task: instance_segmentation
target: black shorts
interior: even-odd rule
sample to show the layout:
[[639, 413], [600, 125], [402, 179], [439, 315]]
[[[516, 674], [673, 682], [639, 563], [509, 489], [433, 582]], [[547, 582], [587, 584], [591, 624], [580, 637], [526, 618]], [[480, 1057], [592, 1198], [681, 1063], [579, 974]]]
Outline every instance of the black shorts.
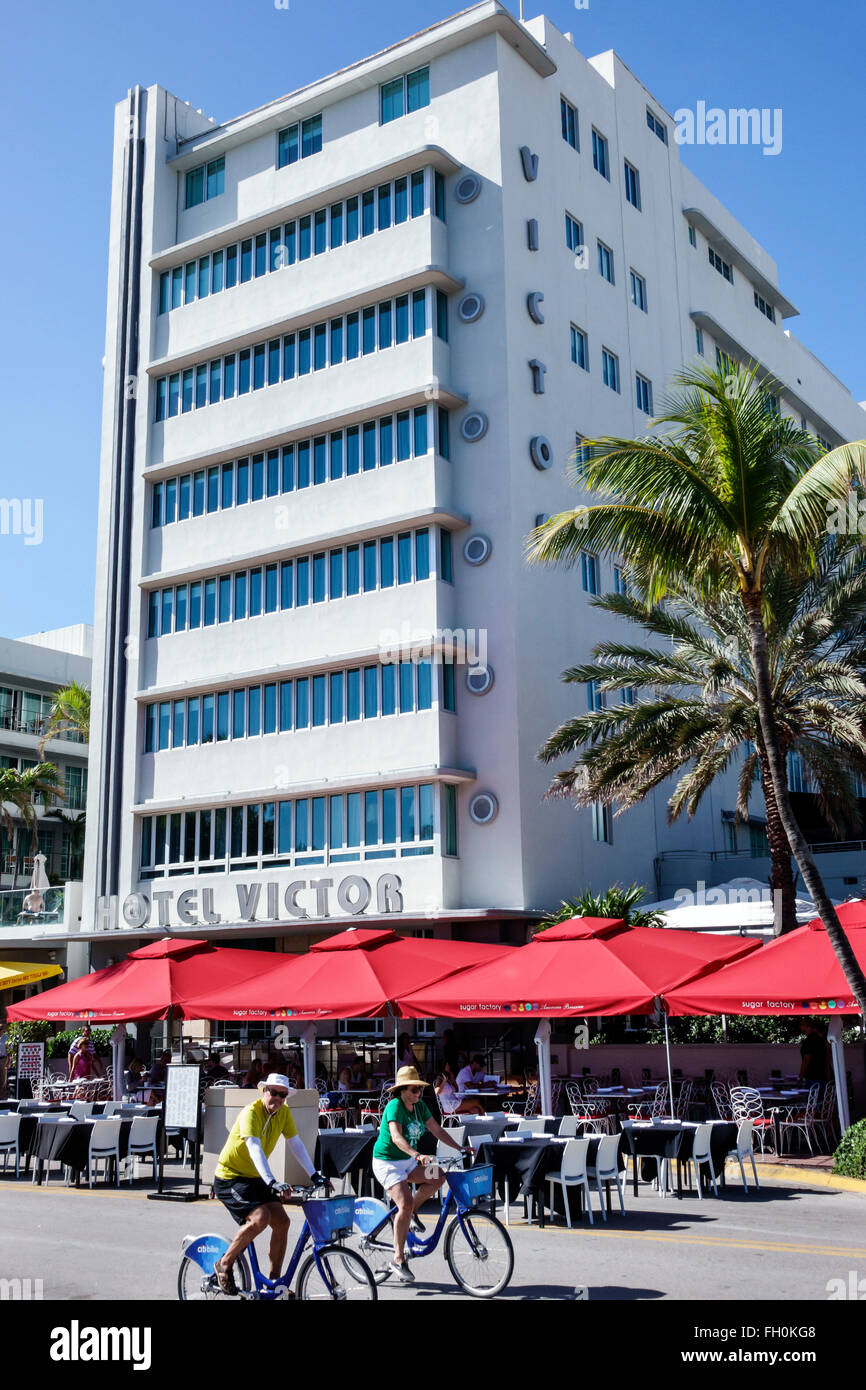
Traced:
[[238, 1225], [242, 1225], [253, 1211], [266, 1204], [274, 1203], [277, 1199], [266, 1183], [259, 1177], [251, 1179], [240, 1177], [225, 1180], [215, 1176], [213, 1183], [214, 1194], [226, 1207]]

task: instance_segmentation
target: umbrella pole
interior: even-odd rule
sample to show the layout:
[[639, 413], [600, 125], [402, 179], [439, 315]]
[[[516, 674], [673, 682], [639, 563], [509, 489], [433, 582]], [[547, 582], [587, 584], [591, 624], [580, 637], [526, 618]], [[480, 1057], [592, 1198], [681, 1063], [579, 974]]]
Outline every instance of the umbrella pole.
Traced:
[[836, 1087], [837, 1103], [840, 1127], [840, 1135], [844, 1134], [850, 1123], [848, 1107], [847, 1080], [844, 1058], [844, 1048], [842, 1040], [843, 1019], [837, 1015], [831, 1020], [828, 1031], [828, 1038], [831, 1050]]
[[671, 1062], [668, 1020], [667, 1012], [664, 1012], [664, 1025], [667, 1068], [669, 1092], [669, 1105], [672, 1117], [674, 1112], [674, 1103]]

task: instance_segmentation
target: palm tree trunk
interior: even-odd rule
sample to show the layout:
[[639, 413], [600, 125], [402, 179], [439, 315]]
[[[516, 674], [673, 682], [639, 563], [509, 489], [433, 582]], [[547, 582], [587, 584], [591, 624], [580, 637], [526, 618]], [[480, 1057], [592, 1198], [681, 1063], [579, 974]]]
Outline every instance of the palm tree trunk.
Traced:
[[750, 645], [755, 677], [759, 720], [779, 814], [791, 849], [796, 859], [806, 887], [817, 909], [835, 953], [862, 1015], [866, 1015], [866, 980], [843, 929], [817, 868], [810, 848], [794, 816], [787, 785], [786, 767], [779, 740], [773, 705], [768, 647], [760, 594], [746, 589], [742, 596], [750, 633]]
[[[791, 865], [791, 850], [779, 812], [765, 746], [759, 728], [757, 732], [756, 743], [762, 774], [762, 785], [767, 818], [767, 835], [771, 860], [771, 885], [774, 896], [774, 923], [776, 936], [792, 931], [797, 927], [794, 880]], [[781, 910], [776, 910], [779, 902]]]

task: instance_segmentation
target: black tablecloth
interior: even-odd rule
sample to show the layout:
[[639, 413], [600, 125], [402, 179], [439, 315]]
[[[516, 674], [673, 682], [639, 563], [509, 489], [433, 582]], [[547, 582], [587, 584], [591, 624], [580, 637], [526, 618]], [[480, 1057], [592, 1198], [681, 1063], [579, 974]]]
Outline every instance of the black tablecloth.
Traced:
[[316, 1159], [319, 1170], [327, 1177], [336, 1178], [358, 1171], [362, 1172], [364, 1190], [369, 1190], [373, 1149], [377, 1136], [377, 1131], [369, 1131], [362, 1134], [352, 1134], [337, 1130], [319, 1132]]
[[[542, 1225], [544, 1216], [544, 1201], [547, 1191], [547, 1174], [560, 1171], [565, 1144], [553, 1143], [548, 1139], [529, 1137], [520, 1143], [508, 1142], [484, 1142], [479, 1146], [474, 1165], [493, 1164], [494, 1182], [501, 1196], [504, 1196], [504, 1181], [508, 1179], [510, 1196], [517, 1195], [532, 1199]], [[594, 1166], [599, 1143], [604, 1136], [588, 1135], [587, 1166]], [[576, 1194], [578, 1202], [582, 1204], [582, 1188], [576, 1187], [569, 1191], [569, 1198]], [[624, 1162], [620, 1154], [620, 1168]]]
[[[676, 1159], [680, 1165], [691, 1160], [697, 1125], [688, 1123], [672, 1122], [660, 1125], [635, 1126], [627, 1121], [622, 1129], [631, 1152], [641, 1159], [658, 1156], [671, 1160]], [[726, 1155], [736, 1146], [738, 1126], [734, 1123], [719, 1122], [710, 1125], [710, 1150], [716, 1176], [723, 1178]], [[641, 1164], [642, 1177], [646, 1180], [656, 1177], [656, 1164]]]
[[[60, 1162], [73, 1170], [77, 1177], [88, 1169], [90, 1137], [95, 1127], [106, 1123], [102, 1121], [80, 1121], [73, 1124], [37, 1124], [29, 1146], [28, 1161], [33, 1158], [38, 1162], [37, 1181], [42, 1181], [42, 1163], [47, 1160]], [[119, 1142], [119, 1150], [121, 1158], [127, 1157], [133, 1119], [121, 1119]]]

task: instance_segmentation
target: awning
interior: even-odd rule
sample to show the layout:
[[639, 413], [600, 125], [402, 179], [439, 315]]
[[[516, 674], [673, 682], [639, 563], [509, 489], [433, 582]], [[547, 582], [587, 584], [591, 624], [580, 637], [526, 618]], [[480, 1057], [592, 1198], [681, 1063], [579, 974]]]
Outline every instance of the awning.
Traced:
[[17, 989], [62, 973], [62, 967], [55, 964], [43, 964], [5, 961], [0, 963], [0, 990]]

